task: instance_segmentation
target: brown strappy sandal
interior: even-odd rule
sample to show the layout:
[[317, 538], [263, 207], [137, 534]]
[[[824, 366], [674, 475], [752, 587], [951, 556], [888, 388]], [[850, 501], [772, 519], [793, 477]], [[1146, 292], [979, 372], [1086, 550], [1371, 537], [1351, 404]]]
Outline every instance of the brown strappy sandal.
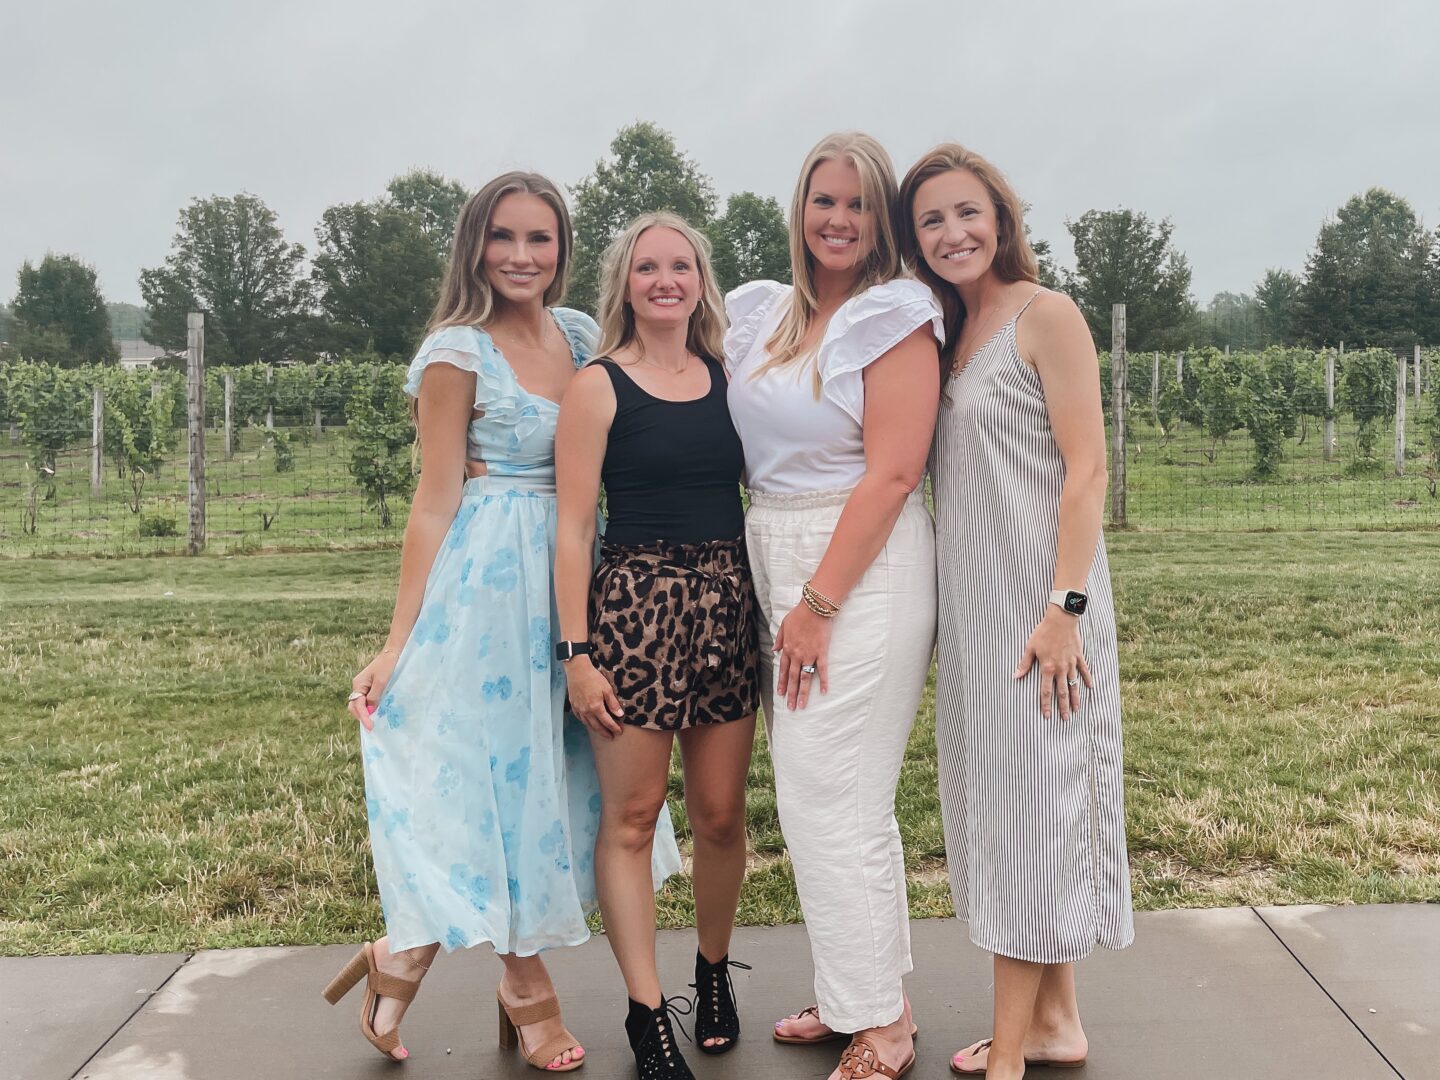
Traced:
[[[774, 1041], [785, 1044], [796, 1045], [817, 1045], [833, 1041], [852, 1038], [854, 1033], [833, 1030], [827, 1034], [814, 1037], [787, 1036], [780, 1034], [778, 1030], [773, 1033]], [[812, 1005], [804, 1009], [793, 1018], [797, 1020], [808, 1015], [813, 1015], [819, 1021], [818, 1006]], [[919, 1031], [918, 1026], [912, 1023], [911, 1039], [917, 1038]]]
[[[1033, 1066], [1063, 1069], [1080, 1068], [1086, 1064], [1086, 1059], [1062, 1061], [1058, 1060], [1025, 1058], [1026, 1067]], [[972, 1069], [963, 1069], [957, 1066], [955, 1057], [959, 1055], [958, 1050], [956, 1055], [952, 1055], [950, 1068], [953, 1073], [964, 1076], [986, 1075], [986, 1068]], [[981, 1052], [988, 1050], [993, 1043], [993, 1039], [987, 1038], [973, 1045], [972, 1055], [977, 1055]]]
[[840, 1080], [862, 1080], [867, 1077], [881, 1076], [896, 1080], [908, 1073], [917, 1061], [913, 1051], [907, 1061], [897, 1069], [885, 1064], [879, 1057], [877, 1049], [867, 1035], [857, 1035], [842, 1054], [839, 1065]]
[[372, 943], [366, 942], [356, 955], [322, 991], [324, 998], [332, 1005], [337, 1004], [363, 977], [366, 981], [366, 992], [362, 1001], [360, 1015], [360, 1032], [376, 1050], [395, 1061], [393, 1051], [401, 1046], [398, 1019], [395, 1028], [381, 1035], [375, 1032], [373, 1025], [380, 998], [390, 998], [408, 1005], [416, 996], [420, 982], [428, 968], [413, 960], [409, 961], [421, 974], [412, 981], [379, 971], [375, 963]]
[[554, 995], [542, 1001], [527, 1005], [513, 1007], [507, 1004], [497, 991], [499, 1030], [499, 1045], [505, 1049], [517, 1046], [530, 1067], [550, 1072], [574, 1071], [584, 1065], [585, 1058], [577, 1058], [568, 1064], [552, 1065], [565, 1051], [581, 1048], [578, 1040], [566, 1028], [532, 1052], [526, 1046], [518, 1028], [540, 1022], [560, 1015], [558, 1000]]

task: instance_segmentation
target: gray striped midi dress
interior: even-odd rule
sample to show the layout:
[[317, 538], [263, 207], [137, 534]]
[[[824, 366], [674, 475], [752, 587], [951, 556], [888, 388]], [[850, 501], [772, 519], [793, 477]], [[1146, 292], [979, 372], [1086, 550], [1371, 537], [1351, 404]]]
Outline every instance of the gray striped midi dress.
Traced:
[[1046, 613], [1056, 563], [1059, 504], [1065, 468], [1053, 436], [1039, 376], [1018, 354], [1015, 329], [1024, 307], [947, 383], [932, 456], [937, 545], [939, 613], [936, 712], [939, 779], [948, 861], [956, 915], [968, 921], [971, 940], [986, 951], [1037, 963], [1067, 963], [1087, 956], [1095, 944], [1122, 949], [1134, 939], [1124, 822], [1121, 724], [1114, 605], [1102, 536], [1086, 585], [1088, 611], [1079, 618], [1083, 650], [1095, 683], [1093, 691], [1081, 686], [1082, 709], [1068, 721], [1040, 717], [1038, 665], [1021, 681], [1012, 679], [1030, 634]]

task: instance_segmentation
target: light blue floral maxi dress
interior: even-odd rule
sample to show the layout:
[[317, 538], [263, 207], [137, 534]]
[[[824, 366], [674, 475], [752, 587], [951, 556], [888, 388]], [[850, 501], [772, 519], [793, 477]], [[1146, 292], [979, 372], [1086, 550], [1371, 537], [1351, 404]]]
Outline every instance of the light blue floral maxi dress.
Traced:
[[[488, 333], [473, 327], [446, 327], [427, 337], [410, 367], [404, 390], [417, 397], [425, 367], [439, 361], [476, 373], [475, 407], [485, 414], [468, 428], [468, 457], [487, 463], [488, 476], [466, 480], [460, 507], [429, 574], [419, 615], [362, 743], [370, 839], [391, 950], [439, 942], [448, 950], [490, 941], [499, 952], [526, 955], [587, 940], [586, 913], [596, 908], [593, 857], [600, 807], [598, 778], [585, 727], [565, 710], [564, 675], [553, 655], [558, 628], [552, 579], [556, 522], [554, 451], [557, 404], [525, 391]], [[551, 312], [570, 344], [577, 368], [590, 358], [599, 332], [584, 313], [558, 307]], [[654, 863], [655, 887], [680, 866], [668, 809], [657, 827]]]

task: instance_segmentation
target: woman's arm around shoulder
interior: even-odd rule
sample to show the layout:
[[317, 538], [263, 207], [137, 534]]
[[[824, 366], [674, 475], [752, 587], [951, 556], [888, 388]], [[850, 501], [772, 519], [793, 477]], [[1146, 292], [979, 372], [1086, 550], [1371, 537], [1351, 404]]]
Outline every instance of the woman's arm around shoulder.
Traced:
[[[616, 412], [616, 397], [607, 372], [596, 362], [580, 369], [567, 389], [560, 409], [556, 435], [557, 533], [555, 567], [555, 587], [562, 641], [587, 642], [590, 636], [588, 603], [596, 532], [596, 512], [609, 431]], [[609, 677], [582, 654], [564, 664], [571, 709], [594, 734], [612, 738], [623, 730], [616, 718], [623, 714]]]

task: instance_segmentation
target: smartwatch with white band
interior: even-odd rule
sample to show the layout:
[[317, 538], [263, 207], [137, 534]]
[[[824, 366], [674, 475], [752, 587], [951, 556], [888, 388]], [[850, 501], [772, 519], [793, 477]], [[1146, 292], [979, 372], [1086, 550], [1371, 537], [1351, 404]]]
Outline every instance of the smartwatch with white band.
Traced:
[[1049, 603], [1056, 605], [1069, 614], [1076, 616], [1082, 616], [1086, 609], [1088, 599], [1085, 593], [1072, 590], [1054, 590], [1049, 595]]

